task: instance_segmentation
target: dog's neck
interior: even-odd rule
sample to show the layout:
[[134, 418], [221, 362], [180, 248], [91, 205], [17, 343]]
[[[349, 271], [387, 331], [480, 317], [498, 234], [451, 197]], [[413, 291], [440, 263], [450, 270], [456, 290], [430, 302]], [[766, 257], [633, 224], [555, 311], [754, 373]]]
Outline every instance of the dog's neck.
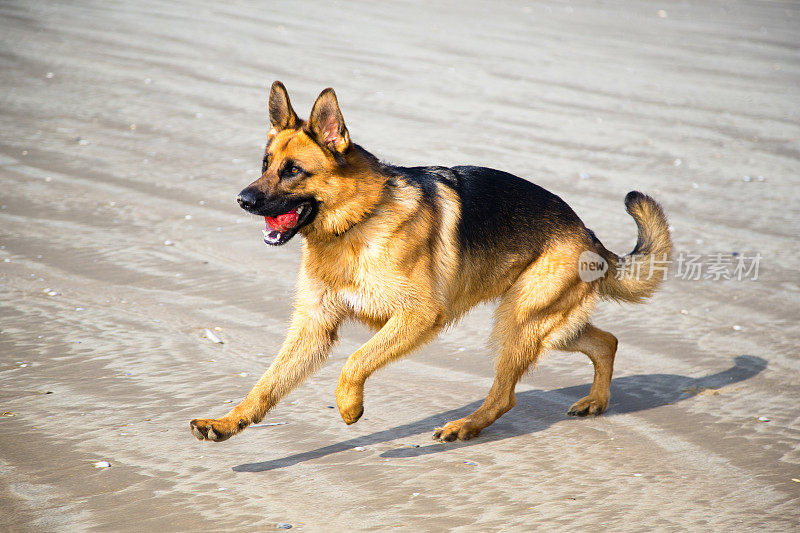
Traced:
[[310, 244], [326, 242], [344, 236], [354, 228], [369, 218], [375, 210], [386, 198], [391, 180], [391, 175], [388, 166], [380, 162], [374, 155], [354, 143], [345, 155], [344, 167], [339, 171], [347, 176], [348, 191], [343, 195], [339, 190], [336, 198], [331, 200], [337, 204], [322, 206], [323, 211], [316, 222], [303, 234]]

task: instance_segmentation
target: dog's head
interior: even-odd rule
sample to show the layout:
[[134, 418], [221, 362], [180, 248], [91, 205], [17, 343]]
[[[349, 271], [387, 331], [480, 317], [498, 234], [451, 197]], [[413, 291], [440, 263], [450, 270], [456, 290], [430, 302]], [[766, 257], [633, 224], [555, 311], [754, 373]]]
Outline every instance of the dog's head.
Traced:
[[261, 176], [242, 191], [237, 198], [239, 205], [248, 212], [265, 217], [264, 241], [271, 245], [283, 245], [298, 233], [308, 234], [316, 230], [334, 234], [345, 230], [349, 202], [357, 199], [361, 187], [358, 166], [353, 164], [350, 139], [333, 89], [325, 89], [317, 98], [308, 121], [301, 120], [292, 108], [288, 94], [283, 84], [277, 80], [272, 86], [269, 99], [269, 118], [271, 127], [263, 160]]

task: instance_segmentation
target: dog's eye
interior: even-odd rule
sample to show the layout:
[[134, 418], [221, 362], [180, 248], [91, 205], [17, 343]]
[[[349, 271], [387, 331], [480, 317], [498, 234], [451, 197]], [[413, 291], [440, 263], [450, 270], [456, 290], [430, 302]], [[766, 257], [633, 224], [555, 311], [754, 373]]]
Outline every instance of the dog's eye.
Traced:
[[268, 160], [266, 159], [265, 158], [262, 162], [262, 174], [265, 173], [268, 167]]
[[285, 179], [288, 178], [293, 178], [305, 173], [305, 170], [299, 166], [290, 162], [284, 165], [281, 173], [281, 177]]

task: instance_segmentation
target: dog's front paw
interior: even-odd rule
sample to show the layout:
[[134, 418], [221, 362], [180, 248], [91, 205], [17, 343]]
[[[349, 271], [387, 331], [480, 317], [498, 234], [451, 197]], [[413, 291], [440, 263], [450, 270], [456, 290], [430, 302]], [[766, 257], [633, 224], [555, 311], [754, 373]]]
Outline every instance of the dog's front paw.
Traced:
[[339, 386], [336, 391], [337, 405], [341, 416], [345, 423], [349, 425], [358, 421], [363, 414], [364, 410], [363, 405], [363, 388], [357, 386], [347, 387]]
[[190, 422], [192, 434], [199, 440], [207, 440], [216, 442], [220, 442], [226, 440], [245, 428], [248, 424], [244, 420], [233, 422], [223, 419], [195, 419]]

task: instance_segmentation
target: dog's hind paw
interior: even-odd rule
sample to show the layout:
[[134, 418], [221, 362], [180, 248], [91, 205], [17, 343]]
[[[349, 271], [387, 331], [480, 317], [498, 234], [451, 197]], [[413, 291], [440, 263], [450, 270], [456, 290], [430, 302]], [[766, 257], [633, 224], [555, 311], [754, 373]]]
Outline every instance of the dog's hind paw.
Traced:
[[591, 396], [587, 396], [574, 403], [566, 414], [570, 416], [584, 417], [590, 415], [599, 415], [607, 408], [608, 400], [603, 401]]
[[205, 419], [195, 419], [190, 422], [191, 433], [199, 440], [207, 440], [216, 442], [220, 442], [226, 440], [246, 427], [246, 423], [241, 422], [233, 424], [223, 420]]
[[436, 429], [432, 439], [442, 442], [450, 442], [458, 439], [464, 441], [479, 436], [483, 428], [473, 423], [468, 418], [465, 418], [449, 422], [443, 427]]

